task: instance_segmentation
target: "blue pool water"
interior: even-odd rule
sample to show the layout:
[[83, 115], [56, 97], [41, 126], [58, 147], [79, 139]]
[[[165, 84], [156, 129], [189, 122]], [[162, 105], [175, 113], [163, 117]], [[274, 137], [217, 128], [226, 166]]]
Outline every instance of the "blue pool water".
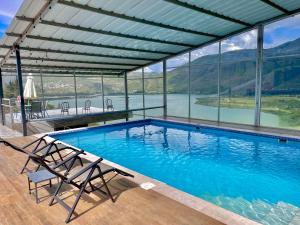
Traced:
[[51, 135], [67, 143], [87, 151], [150, 177], [161, 181], [181, 190], [194, 195], [249, 218], [265, 224], [288, 224], [295, 221], [300, 215], [300, 169], [300, 141], [279, 142], [277, 138], [273, 138], [229, 131], [155, 120], [145, 120], [124, 124], [101, 127]]

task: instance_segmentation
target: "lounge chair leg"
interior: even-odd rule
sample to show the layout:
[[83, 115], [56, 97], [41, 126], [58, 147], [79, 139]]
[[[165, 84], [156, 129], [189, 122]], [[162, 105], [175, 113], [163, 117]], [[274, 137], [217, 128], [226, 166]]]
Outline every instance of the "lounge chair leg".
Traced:
[[59, 190], [60, 190], [62, 186], [64, 181], [62, 180], [60, 183], [53, 196], [49, 203], [49, 206], [53, 205], [53, 203], [55, 199], [55, 198], [59, 192]]
[[36, 202], [38, 205], [39, 200], [38, 202], [38, 194], [37, 183], [35, 183], [35, 192]]
[[115, 203], [115, 201], [110, 191], [104, 178], [103, 177], [102, 175], [101, 177], [102, 181], [107, 193], [111, 199], [113, 203], [114, 201]]
[[69, 212], [67, 219], [65, 221], [66, 223], [70, 222], [71, 217], [73, 213], [74, 212], [77, 205], [83, 192], [84, 191], [87, 184], [88, 184], [91, 177], [94, 172], [95, 168], [93, 168], [90, 172], [85, 181], [80, 189], [80, 190], [72, 207], [70, 211]]
[[28, 158], [20, 173], [23, 174], [25, 169], [26, 169], [27, 166], [30, 160], [30, 158]]
[[29, 194], [31, 194], [31, 187], [30, 183], [31, 183], [29, 179], [29, 176], [28, 178], [28, 182]]

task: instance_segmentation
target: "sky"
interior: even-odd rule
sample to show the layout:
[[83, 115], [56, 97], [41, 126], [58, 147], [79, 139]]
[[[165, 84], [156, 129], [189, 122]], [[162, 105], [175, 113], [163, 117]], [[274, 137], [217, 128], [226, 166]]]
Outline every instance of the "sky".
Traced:
[[22, 3], [23, 0], [0, 0], [0, 40], [8, 27], [12, 19], [16, 13]]

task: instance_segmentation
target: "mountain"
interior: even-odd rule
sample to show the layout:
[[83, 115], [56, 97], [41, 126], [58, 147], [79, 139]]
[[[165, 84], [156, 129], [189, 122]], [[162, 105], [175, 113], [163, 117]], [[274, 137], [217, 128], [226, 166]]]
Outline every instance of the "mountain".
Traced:
[[[264, 50], [264, 61], [263, 68], [262, 89], [264, 94], [276, 94], [281, 93], [285, 94], [296, 93], [300, 93], [300, 60], [299, 56], [291, 56], [300, 53], [300, 38], [293, 41], [287, 42], [276, 47]], [[220, 92], [224, 94], [229, 93], [232, 95], [236, 94], [243, 95], [253, 95], [255, 88], [256, 64], [256, 49], [245, 49], [241, 50], [230, 51], [222, 54], [222, 58], [220, 84]], [[201, 57], [191, 62], [191, 94], [217, 94], [218, 66], [218, 54], [214, 55], [209, 55]], [[187, 93], [188, 83], [188, 65], [186, 64], [168, 72], [168, 91], [171, 93]], [[276, 56], [283, 56], [281, 57], [273, 58]]]

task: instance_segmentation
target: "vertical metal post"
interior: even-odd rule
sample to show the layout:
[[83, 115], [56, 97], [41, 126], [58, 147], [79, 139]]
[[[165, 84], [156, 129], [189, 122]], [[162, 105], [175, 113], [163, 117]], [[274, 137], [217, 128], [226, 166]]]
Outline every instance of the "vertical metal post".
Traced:
[[188, 70], [188, 118], [190, 121], [191, 117], [191, 53], [189, 50], [189, 55]]
[[[125, 107], [128, 114], [129, 107], [129, 103], [128, 90], [128, 85], [127, 76], [127, 72], [125, 72], [124, 75], [124, 79], [125, 95]], [[128, 120], [128, 115], [127, 113], [126, 120], [127, 122]]]
[[260, 126], [261, 105], [261, 84], [262, 78], [263, 58], [263, 37], [264, 29], [263, 25], [259, 25], [258, 27], [257, 42], [257, 49], [256, 68], [256, 76], [255, 95], [255, 118], [254, 125], [256, 126]]
[[43, 113], [44, 115], [42, 116], [46, 117], [45, 113], [46, 115], [45, 100], [44, 91], [43, 80], [42, 73], [40, 69], [40, 75], [41, 89], [42, 98], [43, 104], [42, 103], [43, 107], [43, 110], [44, 108]]
[[102, 75], [101, 77], [101, 86], [102, 98], [102, 102], [103, 112], [105, 112], [105, 108], [104, 99], [105, 95], [104, 97], [104, 80]]
[[166, 120], [167, 116], [167, 64], [166, 60], [163, 60], [163, 108], [164, 106], [163, 111], [163, 116]]
[[16, 58], [16, 64], [17, 74], [18, 84], [20, 97], [21, 103], [20, 101], [21, 111], [22, 126], [23, 136], [27, 136], [27, 126], [26, 122], [27, 122], [25, 110], [25, 103], [24, 99], [22, 75], [21, 66], [20, 48], [19, 45], [17, 45], [15, 46]]
[[4, 125], [5, 121], [5, 115], [4, 113], [2, 103], [3, 105], [3, 100], [2, 100], [4, 95], [3, 94], [3, 84], [2, 75], [2, 71], [0, 67], [0, 105], [1, 117], [2, 125]]
[[217, 85], [218, 99], [218, 110], [217, 121], [220, 122], [220, 102], [221, 98], [220, 93], [220, 85], [221, 69], [221, 59], [222, 61], [221, 54], [221, 41], [219, 41], [218, 57], [218, 82], [217, 80], [218, 84], [217, 83], [218, 87]]
[[143, 103], [143, 119], [145, 119], [145, 83], [144, 70], [144, 66], [142, 69], [142, 93], [143, 97], [142, 95]]
[[76, 115], [78, 115], [78, 109], [77, 94], [77, 84], [75, 71], [74, 70], [73, 76], [74, 80], [74, 84], [75, 96], [75, 101]]

